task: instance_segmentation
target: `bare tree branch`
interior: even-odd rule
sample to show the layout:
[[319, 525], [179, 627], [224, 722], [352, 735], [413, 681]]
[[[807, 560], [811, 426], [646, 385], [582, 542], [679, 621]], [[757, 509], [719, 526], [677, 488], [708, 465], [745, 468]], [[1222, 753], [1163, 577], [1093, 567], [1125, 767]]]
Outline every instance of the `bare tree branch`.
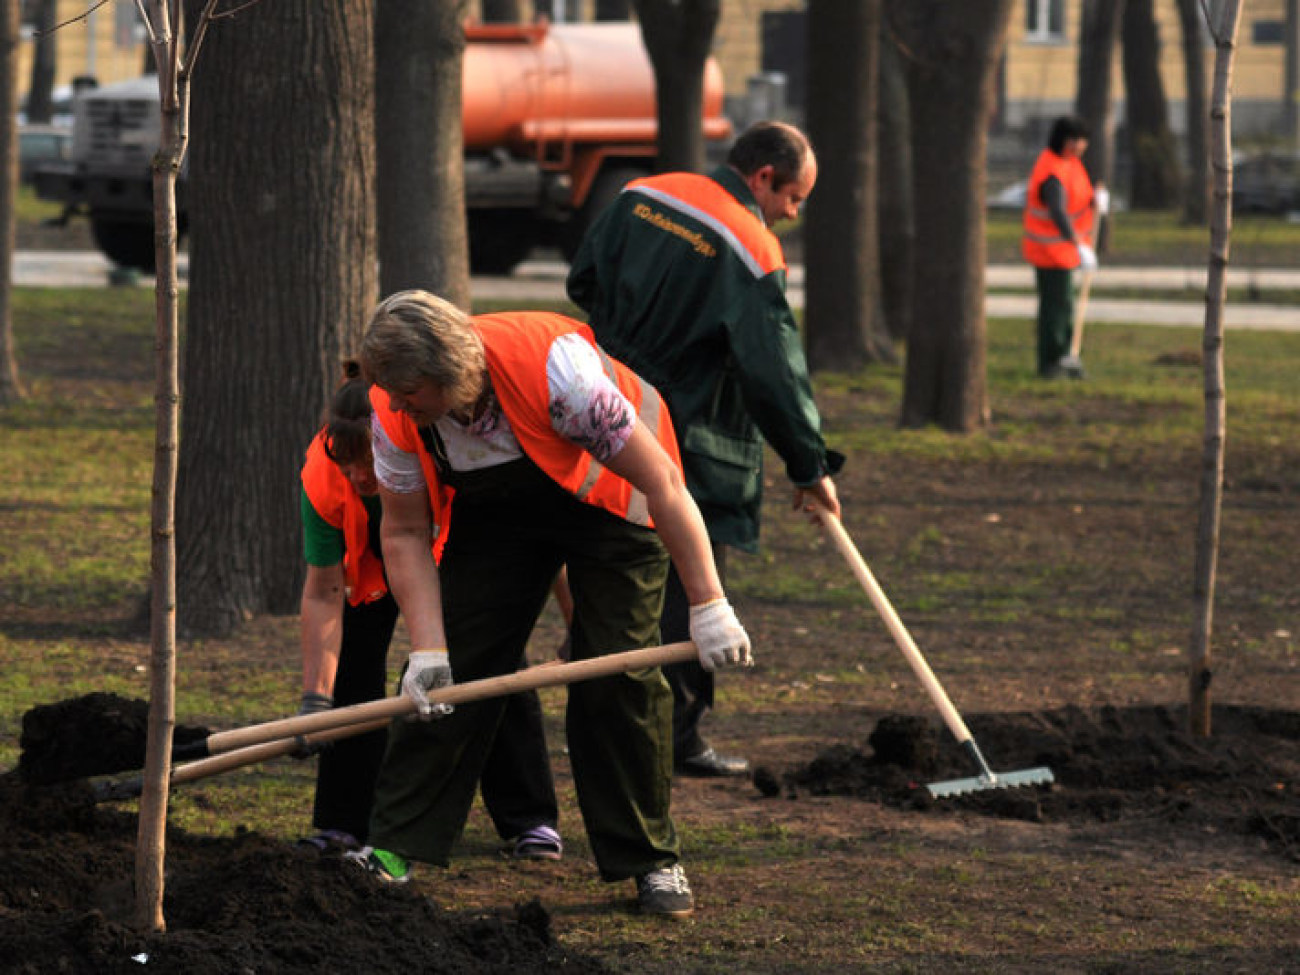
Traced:
[[151, 47], [156, 41], [156, 36], [152, 22], [151, 22], [144, 4], [144, 0], [135, 0], [135, 3], [146, 31]]
[[195, 61], [201, 48], [210, 24], [215, 20], [232, 14], [260, 2], [260, 0], [251, 0], [232, 10], [218, 14], [214, 12], [219, 0], [207, 0], [195, 30], [181, 70], [181, 75], [186, 78], [190, 77]]
[[222, 11], [212, 16], [212, 20], [224, 19], [232, 17], [236, 15], [243, 10], [256, 5], [261, 0], [247, 0], [247, 2], [243, 3], [236, 7]]
[[110, 0], [100, 0], [82, 13], [70, 19], [55, 25], [47, 30], [35, 32], [34, 36], [43, 36], [54, 32], [69, 25], [88, 18], [91, 13], [112, 1]]

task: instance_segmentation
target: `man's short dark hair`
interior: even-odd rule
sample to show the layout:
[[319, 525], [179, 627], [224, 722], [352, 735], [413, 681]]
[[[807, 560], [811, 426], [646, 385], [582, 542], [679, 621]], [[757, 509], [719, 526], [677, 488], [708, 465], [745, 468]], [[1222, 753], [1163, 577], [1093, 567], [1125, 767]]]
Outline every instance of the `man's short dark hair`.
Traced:
[[1052, 151], [1058, 154], [1062, 151], [1067, 141], [1077, 138], [1090, 139], [1090, 127], [1084, 119], [1074, 115], [1067, 115], [1056, 119], [1049, 134], [1048, 146]]
[[727, 163], [743, 176], [749, 176], [765, 166], [772, 165], [774, 173], [772, 188], [776, 189], [799, 178], [810, 151], [810, 145], [805, 135], [794, 126], [776, 121], [762, 121], [752, 125], [739, 136], [729, 151]]

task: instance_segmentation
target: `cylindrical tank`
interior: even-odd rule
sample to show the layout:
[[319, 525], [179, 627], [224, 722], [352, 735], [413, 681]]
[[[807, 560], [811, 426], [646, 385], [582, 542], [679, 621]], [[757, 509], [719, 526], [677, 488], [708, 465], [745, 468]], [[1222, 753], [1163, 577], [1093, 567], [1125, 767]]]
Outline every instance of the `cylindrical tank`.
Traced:
[[[468, 27], [463, 76], [463, 122], [465, 150], [475, 152], [504, 146], [519, 155], [538, 155], [538, 142], [655, 142], [655, 85], [652, 67], [642, 44], [639, 26], [632, 23], [543, 24]], [[706, 136], [719, 137], [728, 132], [726, 119], [721, 115], [723, 88], [720, 70], [710, 58], [705, 83]]]

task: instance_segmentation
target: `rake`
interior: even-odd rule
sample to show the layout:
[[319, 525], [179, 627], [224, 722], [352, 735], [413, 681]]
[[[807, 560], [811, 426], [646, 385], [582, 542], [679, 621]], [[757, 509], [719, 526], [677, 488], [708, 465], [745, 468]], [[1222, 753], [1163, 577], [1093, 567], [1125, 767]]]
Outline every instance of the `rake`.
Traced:
[[818, 515], [837, 547], [848, 563], [916, 675], [929, 695], [951, 733], [979, 770], [978, 776], [927, 784], [926, 788], [932, 798], [947, 798], [986, 790], [1054, 783], [1054, 775], [1048, 767], [1041, 767], [994, 774], [983, 756], [973, 736], [921, 653], [838, 518], [823, 507], [818, 509]]

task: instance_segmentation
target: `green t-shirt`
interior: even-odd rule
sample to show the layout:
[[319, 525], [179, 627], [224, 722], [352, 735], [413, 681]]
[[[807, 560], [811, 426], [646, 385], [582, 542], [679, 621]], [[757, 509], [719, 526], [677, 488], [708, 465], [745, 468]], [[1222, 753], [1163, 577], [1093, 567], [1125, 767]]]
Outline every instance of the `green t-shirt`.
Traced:
[[[309, 565], [321, 567], [336, 565], [342, 562], [345, 554], [345, 540], [343, 531], [332, 526], [321, 517], [312, 504], [304, 488], [300, 493], [300, 510], [303, 533], [303, 549], [305, 560]], [[375, 538], [382, 514], [381, 500], [377, 496], [361, 498], [370, 518], [371, 538]]]

